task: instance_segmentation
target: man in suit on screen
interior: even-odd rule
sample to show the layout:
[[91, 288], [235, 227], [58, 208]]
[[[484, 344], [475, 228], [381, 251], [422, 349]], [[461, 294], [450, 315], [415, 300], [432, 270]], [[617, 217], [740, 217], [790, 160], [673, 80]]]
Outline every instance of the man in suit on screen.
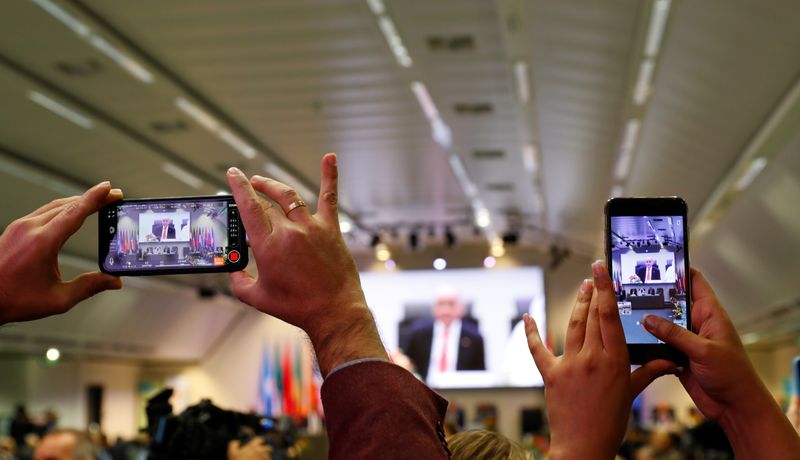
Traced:
[[636, 267], [636, 274], [642, 282], [646, 283], [652, 281], [660, 281], [660, 271], [658, 266], [652, 258], [646, 258], [645, 265]]
[[171, 219], [163, 219], [154, 221], [152, 228], [152, 234], [156, 237], [158, 241], [168, 240], [171, 239], [175, 239], [176, 235], [175, 225], [173, 223]]
[[414, 364], [418, 373], [427, 381], [431, 374], [464, 370], [485, 370], [484, 341], [477, 327], [471, 322], [462, 320], [466, 313], [466, 307], [459, 295], [453, 289], [447, 288], [441, 290], [437, 296], [433, 309], [434, 320], [425, 321], [411, 333], [407, 354]]

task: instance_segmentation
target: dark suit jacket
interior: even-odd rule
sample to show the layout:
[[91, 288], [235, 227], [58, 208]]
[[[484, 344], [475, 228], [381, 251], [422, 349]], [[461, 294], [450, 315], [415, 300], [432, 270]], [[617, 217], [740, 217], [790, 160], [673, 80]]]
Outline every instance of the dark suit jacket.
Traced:
[[321, 398], [323, 403], [329, 440], [329, 460], [354, 459], [450, 459], [442, 424], [448, 403], [407, 371], [391, 363], [380, 361], [371, 361], [352, 365], [335, 372], [326, 379], [321, 389]]
[[[647, 266], [641, 266], [636, 268], [636, 274], [643, 282], [647, 281], [645, 279], [647, 270]], [[660, 280], [660, 272], [658, 266], [654, 264], [651, 271], [651, 280]]]
[[[477, 328], [471, 323], [462, 320], [458, 356], [456, 364], [456, 370], [486, 370], [485, 362], [484, 342]], [[430, 320], [412, 332], [409, 342], [409, 349], [405, 351], [407, 355], [414, 363], [419, 374], [426, 380], [430, 361], [430, 356], [433, 337], [434, 321]]]
[[[163, 228], [163, 222], [154, 222], [152, 229], [152, 234], [160, 241], [162, 236]], [[167, 239], [174, 239], [176, 236], [176, 232], [174, 224], [170, 223], [167, 230]]]

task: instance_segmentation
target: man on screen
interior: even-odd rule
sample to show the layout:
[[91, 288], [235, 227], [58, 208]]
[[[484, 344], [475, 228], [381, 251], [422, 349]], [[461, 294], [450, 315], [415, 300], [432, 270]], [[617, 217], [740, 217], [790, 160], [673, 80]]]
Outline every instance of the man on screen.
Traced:
[[171, 219], [163, 219], [154, 221], [152, 228], [152, 234], [160, 241], [171, 239], [175, 239], [176, 235], [175, 225], [173, 223]]
[[485, 370], [484, 344], [483, 339], [475, 325], [468, 321], [462, 321], [466, 312], [466, 308], [461, 298], [453, 289], [447, 288], [441, 290], [437, 296], [433, 309], [434, 319], [419, 326], [411, 334], [407, 354], [414, 364], [419, 374], [426, 380], [431, 374], [461, 370]]
[[660, 280], [660, 271], [658, 266], [653, 259], [648, 257], [645, 262], [645, 265], [636, 267], [636, 274], [642, 282], [646, 283], [652, 281], [656, 281]]

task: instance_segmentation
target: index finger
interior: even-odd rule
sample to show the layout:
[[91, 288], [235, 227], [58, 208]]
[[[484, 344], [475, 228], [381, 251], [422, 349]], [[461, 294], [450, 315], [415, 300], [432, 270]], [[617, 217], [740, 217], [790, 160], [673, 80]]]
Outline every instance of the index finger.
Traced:
[[331, 223], [338, 224], [338, 174], [337, 157], [335, 153], [328, 153], [323, 157], [322, 164], [322, 177], [318, 202], [317, 214], [326, 222]]
[[272, 223], [267, 206], [271, 206], [259, 197], [253, 188], [246, 176], [238, 168], [232, 167], [227, 171], [227, 178], [232, 194], [237, 205], [246, 231], [250, 238], [250, 242], [252, 246], [256, 247], [263, 238], [272, 233], [273, 228]]
[[[88, 216], [100, 210], [105, 204], [111, 190], [111, 186], [109, 181], [104, 181], [87, 190], [78, 200], [69, 201], [60, 208], [56, 208], [52, 213], [53, 217], [49, 222], [45, 221], [48, 233], [52, 230], [53, 234], [57, 234], [59, 242], [63, 242], [80, 228]], [[41, 218], [42, 214], [37, 217]], [[47, 215], [46, 211], [43, 215]]]
[[627, 353], [627, 348], [624, 333], [620, 319], [616, 296], [606, 263], [602, 261], [597, 261], [592, 266], [593, 277], [598, 295], [598, 310], [600, 322], [600, 331], [602, 336], [604, 348], [614, 355]]

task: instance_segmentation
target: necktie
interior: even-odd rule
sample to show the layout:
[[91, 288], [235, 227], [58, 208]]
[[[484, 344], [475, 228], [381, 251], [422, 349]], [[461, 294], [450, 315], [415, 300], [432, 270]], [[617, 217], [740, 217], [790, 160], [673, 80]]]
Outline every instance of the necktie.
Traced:
[[443, 372], [447, 370], [447, 351], [449, 339], [449, 324], [444, 329], [443, 338], [442, 342], [443, 342], [442, 350], [440, 359], [439, 364], [439, 370]]
[[166, 223], [164, 223], [161, 240], [163, 240], [167, 238], [167, 232], [168, 228]]
[[650, 281], [651, 279], [651, 268], [647, 267], [646, 281]]

